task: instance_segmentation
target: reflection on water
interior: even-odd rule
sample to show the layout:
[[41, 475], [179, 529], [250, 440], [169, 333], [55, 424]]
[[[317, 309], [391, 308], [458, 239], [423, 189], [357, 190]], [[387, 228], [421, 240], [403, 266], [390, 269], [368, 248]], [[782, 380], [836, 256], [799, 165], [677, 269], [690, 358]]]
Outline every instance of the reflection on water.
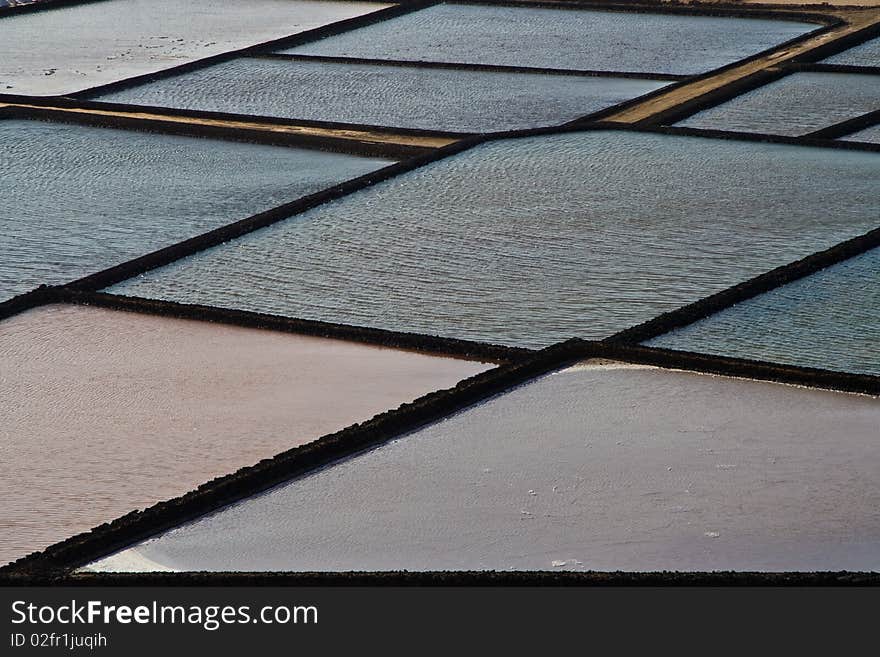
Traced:
[[867, 253], [739, 304], [692, 325], [655, 339], [648, 343], [653, 346], [866, 374], [880, 375], [880, 248]]
[[61, 284], [100, 270], [378, 168], [388, 162], [313, 151], [20, 120], [0, 120], [0, 186], [5, 206], [0, 216], [0, 301], [43, 284]]
[[875, 227], [880, 206], [876, 192], [880, 179], [878, 154], [622, 132], [589, 132], [493, 142], [417, 170], [112, 288], [113, 292], [269, 312], [293, 316], [534, 347], [576, 336], [601, 338]]
[[796, 136], [800, 136], [880, 108], [880, 85], [875, 75], [806, 72], [789, 75], [778, 81], [746, 93], [718, 106], [696, 114], [677, 124], [681, 126]]
[[439, 130], [485, 132], [560, 124], [665, 86], [665, 82], [647, 80], [549, 75], [492, 73], [468, 71], [242, 59], [102, 96], [103, 101], [314, 120], [321, 120]]
[[449, 5], [439, 5], [391, 20], [288, 50], [297, 53], [389, 59], [437, 61], [577, 69], [692, 74], [720, 67], [815, 29], [817, 25], [785, 21], [593, 11]]

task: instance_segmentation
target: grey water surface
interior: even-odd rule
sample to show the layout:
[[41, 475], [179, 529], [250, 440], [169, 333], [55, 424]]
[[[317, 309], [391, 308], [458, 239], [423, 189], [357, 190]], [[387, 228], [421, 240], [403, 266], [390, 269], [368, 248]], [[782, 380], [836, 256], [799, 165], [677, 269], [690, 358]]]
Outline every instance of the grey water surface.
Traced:
[[714, 354], [880, 376], [880, 249], [876, 249], [741, 303], [693, 324], [648, 342], [652, 346]]
[[880, 464], [880, 405], [869, 397], [762, 382], [613, 364], [604, 366], [576, 366], [542, 378], [403, 437], [167, 531], [88, 566], [89, 571], [279, 571], [496, 570], [709, 571], [880, 570], [876, 546], [880, 536], [880, 486], [875, 472]]
[[602, 338], [876, 227], [880, 209], [880, 153], [618, 131], [592, 131], [494, 141], [417, 169], [243, 237], [114, 286], [114, 293], [267, 312], [297, 317], [540, 348], [570, 337]]
[[68, 94], [139, 75], [152, 73], [190, 62], [298, 33], [379, 10], [389, 5], [376, 3], [329, 0], [248, 0], [244, 2], [220, 0], [105, 0], [48, 7], [43, 11], [6, 16], [0, 22], [0, 92], [29, 95], [51, 95]]
[[800, 136], [864, 114], [880, 108], [880, 76], [857, 74], [804, 72], [790, 75], [737, 97], [727, 102], [700, 112], [678, 123], [679, 126], [793, 136]]
[[0, 192], [4, 201], [0, 219], [0, 301], [32, 289], [41, 284], [61, 284], [101, 270], [382, 167], [391, 162], [308, 150], [23, 120], [0, 120]]
[[650, 72], [687, 75], [699, 73], [729, 64], [816, 29], [818, 25], [789, 21], [661, 14], [441, 4], [396, 18], [283, 51], [304, 54], [406, 60], [417, 60], [610, 71]]
[[465, 132], [503, 131], [560, 124], [666, 86], [667, 82], [639, 79], [532, 74], [500, 73], [334, 63], [320, 63], [243, 58], [97, 97], [102, 101], [276, 117]]
[[880, 38], [876, 38], [849, 49], [823, 60], [823, 63], [875, 67], [880, 66]]

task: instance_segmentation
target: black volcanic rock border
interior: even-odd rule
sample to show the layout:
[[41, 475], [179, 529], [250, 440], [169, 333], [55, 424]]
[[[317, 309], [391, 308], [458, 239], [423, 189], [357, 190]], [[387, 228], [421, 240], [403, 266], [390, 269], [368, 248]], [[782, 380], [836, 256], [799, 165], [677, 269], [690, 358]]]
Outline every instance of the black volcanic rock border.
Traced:
[[270, 330], [308, 336], [349, 341], [403, 350], [501, 364], [512, 362], [532, 354], [534, 350], [480, 342], [334, 323], [232, 309], [116, 295], [59, 288], [55, 302], [73, 304], [180, 319], [210, 322], [256, 329]]
[[29, 586], [118, 587], [139, 586], [199, 587], [290, 586], [354, 587], [373, 586], [436, 587], [461, 586], [481, 587], [504, 586], [552, 587], [571, 586], [638, 587], [652, 586], [801, 587], [880, 586], [880, 574], [872, 572], [839, 571], [821, 572], [758, 572], [736, 571], [684, 572], [667, 571], [651, 572], [615, 572], [593, 571], [580, 572], [530, 571], [436, 571], [432, 572], [392, 571], [387, 572], [224, 572], [132, 573], [56, 573], [36, 574], [21, 578], [0, 574], [0, 586], [24, 587]]
[[668, 81], [677, 81], [690, 77], [685, 75], [646, 72], [592, 70], [485, 64], [415, 60], [376, 59], [372, 58], [280, 53], [263, 53], [247, 56], [246, 58], [278, 61], [347, 64], [390, 67], [474, 71], [492, 73], [518, 73], [551, 75], [569, 77], [596, 77], [629, 78]]

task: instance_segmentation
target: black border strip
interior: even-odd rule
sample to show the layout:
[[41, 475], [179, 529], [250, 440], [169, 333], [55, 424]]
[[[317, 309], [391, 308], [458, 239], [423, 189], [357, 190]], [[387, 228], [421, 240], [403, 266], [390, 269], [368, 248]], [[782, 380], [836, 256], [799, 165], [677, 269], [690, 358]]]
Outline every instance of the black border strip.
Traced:
[[798, 587], [880, 586], [880, 574], [872, 572], [749, 572], [745, 571], [691, 572], [561, 572], [539, 571], [503, 572], [491, 571], [448, 571], [426, 572], [397, 571], [392, 572], [245, 572], [115, 573], [89, 573], [35, 574], [22, 578], [0, 575], [0, 586], [65, 586], [88, 587], [166, 586], [175, 587], [311, 586], [334, 587], [401, 586], [409, 587], [498, 586], [556, 587], [567, 586], [639, 587], [654, 586], [777, 587], [781, 586]]
[[58, 302], [63, 298], [61, 288], [57, 286], [40, 285], [39, 287], [25, 293], [15, 296], [0, 303], [0, 321], [34, 308], [49, 304]]
[[502, 366], [466, 379], [453, 388], [428, 394], [412, 403], [380, 415], [364, 423], [355, 425], [206, 483], [190, 493], [155, 505], [143, 511], [135, 511], [0, 568], [2, 579], [32, 582], [31, 578], [70, 574], [71, 570], [198, 517], [367, 450], [435, 422], [547, 373], [588, 358], [602, 358], [674, 369], [876, 395], [880, 395], [880, 377], [850, 374], [636, 346], [572, 339], [532, 354], [514, 363]]
[[822, 22], [838, 20], [836, 16], [822, 12], [823, 9], [833, 10], [837, 7], [807, 6], [790, 6], [769, 8], [758, 5], [745, 5], [730, 3], [685, 3], [677, 4], [660, 0], [654, 2], [637, 0], [620, 2], [612, 0], [607, 2], [592, 0], [438, 0], [434, 4], [523, 8], [531, 8], [647, 14], [657, 14], [786, 20], [796, 22]]
[[331, 23], [320, 27], [238, 49], [232, 50], [165, 69], [91, 87], [68, 95], [72, 98], [87, 99], [96, 96], [125, 89], [202, 68], [239, 57], [275, 50], [290, 48], [390, 19], [437, 4], [437, 0], [411, 0], [358, 16]]
[[24, 5], [4, 6], [0, 7], [0, 18], [10, 16], [62, 8], [75, 5], [88, 4], [106, 1], [104, 0], [43, 0]]
[[843, 73], [853, 74], [880, 75], [880, 66], [867, 66], [840, 64], [812, 63], [811, 62], [786, 62], [781, 65], [795, 72]]
[[475, 139], [475, 144], [511, 139], [601, 131], [612, 131], [690, 137], [730, 141], [768, 143], [801, 146], [811, 148], [840, 149], [854, 151], [880, 151], [880, 145], [842, 142], [832, 139], [825, 139], [802, 136], [790, 136], [674, 126], [660, 125], [646, 125], [597, 120], [583, 125], [569, 125], [491, 133]]
[[58, 288], [51, 297], [53, 303], [67, 303], [170, 318], [219, 323], [228, 325], [368, 344], [384, 347], [499, 364], [506, 364], [531, 354], [535, 350], [430, 335], [403, 332], [334, 323], [232, 309], [102, 293]]
[[659, 73], [627, 72], [535, 67], [452, 62], [362, 58], [358, 57], [328, 56], [301, 54], [265, 53], [250, 56], [247, 58], [294, 62], [360, 65], [411, 68], [474, 71], [483, 72], [566, 76], [571, 77], [595, 77], [628, 78], [667, 81], [679, 81], [689, 76]]
[[874, 126], [880, 123], [880, 109], [827, 127], [808, 134], [806, 137], [822, 139], [835, 139], [849, 135]]
[[604, 341], [611, 343], [641, 343], [694, 323], [741, 302], [770, 291], [880, 246], [880, 227], [869, 232], [770, 271], [678, 309], [658, 316], [646, 322], [613, 335]]

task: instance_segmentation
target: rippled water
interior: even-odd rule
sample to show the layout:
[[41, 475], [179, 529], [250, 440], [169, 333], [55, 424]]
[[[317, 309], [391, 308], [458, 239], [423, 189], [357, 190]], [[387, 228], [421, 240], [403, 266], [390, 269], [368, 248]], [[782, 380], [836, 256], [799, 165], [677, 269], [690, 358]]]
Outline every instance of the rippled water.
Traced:
[[487, 369], [490, 365], [317, 338], [83, 307], [47, 306], [0, 322], [0, 374], [4, 397], [0, 415], [0, 565], [129, 512], [184, 493], [202, 483], [310, 441]]
[[138, 75], [163, 70], [180, 64], [286, 36], [381, 9], [387, 4], [310, 0], [248, 0], [244, 2], [220, 0], [108, 0], [73, 5], [3, 18], [0, 22], [0, 92], [39, 95], [65, 94]]
[[106, 101], [315, 120], [323, 120], [439, 130], [485, 132], [559, 124], [665, 86], [662, 81], [546, 75], [491, 73], [456, 70], [418, 69], [403, 67], [242, 59], [100, 97]]
[[880, 77], [860, 74], [820, 73], [808, 72], [793, 74], [722, 104], [699, 113], [677, 124], [681, 126], [795, 136], [803, 135], [880, 108]]
[[866, 42], [860, 45], [837, 54], [826, 59], [823, 63], [863, 66], [880, 66], [880, 37]]
[[880, 144], [880, 125], [876, 125], [841, 138], [841, 140]]
[[880, 248], [867, 253], [734, 306], [699, 322], [655, 339], [647, 344], [661, 347], [866, 374], [880, 375]]
[[43, 284], [61, 284], [311, 193], [386, 165], [386, 161], [295, 149], [21, 120], [0, 120], [0, 191], [4, 200], [0, 220], [0, 301]]
[[794, 22], [710, 17], [592, 11], [452, 5], [444, 4], [289, 50], [294, 53], [406, 60], [419, 60], [598, 70], [694, 74], [725, 65], [815, 29], [815, 25]]
[[112, 288], [113, 292], [278, 313], [293, 316], [534, 347], [576, 336], [601, 338], [873, 228], [879, 214], [880, 155], [870, 153], [623, 132], [589, 132], [494, 142], [430, 165]]
[[164, 569], [224, 571], [477, 570], [880, 570], [876, 546], [880, 536], [880, 483], [875, 473], [880, 465], [880, 405], [866, 397], [750, 381], [641, 368], [594, 369], [578, 367], [544, 378], [400, 439], [167, 532], [91, 566], [95, 570]]

